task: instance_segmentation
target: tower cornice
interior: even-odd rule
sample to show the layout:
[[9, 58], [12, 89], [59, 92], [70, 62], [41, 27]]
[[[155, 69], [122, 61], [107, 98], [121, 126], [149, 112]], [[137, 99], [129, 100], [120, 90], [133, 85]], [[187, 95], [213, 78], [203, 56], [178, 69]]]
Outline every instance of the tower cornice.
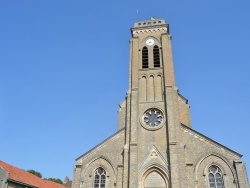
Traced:
[[165, 26], [157, 27], [148, 27], [144, 28], [146, 27], [136, 28], [131, 28], [131, 32], [132, 36], [135, 34], [141, 34], [148, 33], [163, 32], [161, 31], [165, 32], [164, 31], [168, 34], [169, 33], [169, 29], [167, 23]]

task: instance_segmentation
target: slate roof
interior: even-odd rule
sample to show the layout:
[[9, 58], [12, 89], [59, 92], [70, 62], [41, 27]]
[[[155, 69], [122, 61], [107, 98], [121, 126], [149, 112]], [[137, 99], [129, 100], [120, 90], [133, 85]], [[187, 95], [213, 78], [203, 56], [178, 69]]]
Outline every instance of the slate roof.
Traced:
[[63, 185], [47, 180], [42, 179], [30, 173], [16, 167], [6, 163], [0, 160], [0, 167], [9, 174], [8, 179], [10, 181], [18, 182], [30, 185], [34, 187], [41, 188], [65, 188]]

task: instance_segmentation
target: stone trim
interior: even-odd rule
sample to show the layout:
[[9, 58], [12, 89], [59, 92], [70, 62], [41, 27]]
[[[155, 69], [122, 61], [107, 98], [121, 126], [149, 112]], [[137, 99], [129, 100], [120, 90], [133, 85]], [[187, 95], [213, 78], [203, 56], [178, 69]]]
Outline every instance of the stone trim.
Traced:
[[237, 157], [241, 157], [244, 156], [234, 151], [219, 143], [204, 135], [194, 130], [183, 124], [181, 124], [181, 128], [184, 132], [188, 133], [193, 136], [193, 137], [198, 138], [202, 141], [208, 142], [209, 143], [221, 149], [224, 149], [226, 152], [231, 154]]
[[[149, 166], [154, 165], [152, 164], [157, 164], [157, 165], [162, 166], [168, 167], [168, 161], [164, 159], [164, 158], [155, 146], [153, 145], [151, 149], [149, 151], [147, 155], [144, 159], [140, 165], [139, 169], [141, 169], [140, 171], [142, 172], [143, 171]], [[155, 154], [156, 158], [157, 156], [158, 162], [158, 163], [154, 160], [152, 160], [152, 154]], [[166, 170], [167, 174], [169, 174], [168, 169], [167, 167]], [[159, 163], [160, 161], [162, 164]]]
[[150, 33], [157, 32], [166, 31], [167, 32], [168, 31], [167, 27], [160, 27], [162, 28], [157, 28], [145, 29], [132, 31], [133, 35], [135, 34], [139, 34]]
[[99, 144], [85, 153], [79, 157], [75, 159], [76, 161], [83, 157], [84, 157], [88, 154], [89, 154], [97, 148], [104, 144], [104, 143], [112, 140], [115, 139], [116, 136], [120, 134], [119, 133], [123, 132], [125, 129], [125, 127], [123, 128], [114, 134], [109, 137]]
[[[200, 165], [203, 161], [204, 160], [209, 157], [212, 156], [218, 157], [219, 158], [225, 162], [230, 169], [233, 175], [233, 177], [234, 181], [238, 181], [237, 176], [237, 174], [234, 168], [230, 162], [225, 158], [221, 155], [217, 153], [209, 153], [205, 155], [199, 159], [195, 166], [194, 173], [195, 171], [195, 181], [199, 182], [198, 181], [198, 176], [197, 171], [198, 173], [198, 169]], [[212, 162], [208, 165], [207, 165], [203, 171], [203, 176], [207, 176], [206, 175], [204, 170], [207, 170], [209, 166], [214, 165], [218, 166], [221, 170], [223, 174], [223, 176], [226, 176], [226, 174], [224, 170], [220, 164]], [[236, 184], [236, 188], [239, 188], [237, 182]]]
[[[117, 174], [117, 171], [114, 164], [113, 164], [111, 160], [106, 157], [102, 155], [99, 155], [95, 157], [90, 161], [88, 162], [82, 170], [81, 173], [84, 174], [85, 174], [86, 170], [90, 165], [92, 163], [99, 159], [105, 160], [109, 165], [110, 163], [110, 167], [111, 166], [113, 170], [115, 175]], [[110, 175], [109, 176], [110, 172], [109, 173], [107, 169], [104, 165], [100, 165], [94, 169], [93, 168], [93, 172], [90, 174], [94, 174], [94, 172], [97, 168], [101, 167], [102, 168], [106, 171], [107, 174], [106, 174], [108, 178]]]
[[178, 94], [179, 97], [177, 98], [182, 101], [186, 104], [188, 104], [188, 99], [187, 99], [182, 95], [179, 93]]
[[177, 142], [169, 142], [169, 145], [177, 145]]
[[165, 166], [160, 165], [156, 163], [151, 163], [153, 164], [150, 164], [140, 171], [139, 180], [140, 180], [139, 183], [139, 188], [143, 188], [144, 187], [144, 183], [145, 179], [147, 176], [149, 174], [154, 171], [160, 174], [164, 180], [167, 187], [169, 187], [169, 173], [167, 168], [165, 168]]

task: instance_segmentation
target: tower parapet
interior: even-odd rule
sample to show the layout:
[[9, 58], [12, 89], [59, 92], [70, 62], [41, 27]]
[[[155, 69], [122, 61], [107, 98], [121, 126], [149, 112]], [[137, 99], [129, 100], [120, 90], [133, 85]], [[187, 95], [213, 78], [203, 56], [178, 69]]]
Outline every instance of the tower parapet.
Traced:
[[150, 26], [154, 27], [160, 25], [166, 25], [166, 21], [163, 19], [153, 19], [155, 20], [151, 20], [139, 21], [134, 23], [134, 28], [142, 27], [146, 27]]
[[139, 21], [134, 23], [134, 27], [132, 28], [131, 29], [131, 33], [133, 37], [137, 32], [138, 34], [143, 33], [148, 33], [152, 32], [163, 31], [169, 34], [169, 26], [164, 19], [153, 19], [155, 20], [151, 20]]

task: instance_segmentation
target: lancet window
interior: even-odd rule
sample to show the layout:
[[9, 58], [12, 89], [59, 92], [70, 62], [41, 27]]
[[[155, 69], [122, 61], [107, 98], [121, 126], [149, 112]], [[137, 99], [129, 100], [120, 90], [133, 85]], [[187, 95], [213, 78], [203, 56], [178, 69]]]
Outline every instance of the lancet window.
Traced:
[[209, 184], [209, 188], [224, 188], [223, 181], [223, 179], [221, 171], [217, 166], [214, 165], [210, 167], [208, 173]]
[[141, 52], [142, 59], [142, 63], [141, 67], [142, 69], [149, 68], [156, 68], [161, 67], [161, 60], [160, 47], [157, 45], [147, 45], [149, 46], [144, 46], [142, 49], [142, 54]]
[[160, 67], [160, 53], [159, 48], [156, 44], [153, 49], [153, 55], [154, 63], [154, 67]]
[[104, 169], [100, 167], [97, 169], [96, 168], [95, 175], [94, 184], [94, 188], [105, 188], [106, 180], [106, 173]]
[[148, 48], [144, 46], [142, 50], [142, 68], [148, 68]]

